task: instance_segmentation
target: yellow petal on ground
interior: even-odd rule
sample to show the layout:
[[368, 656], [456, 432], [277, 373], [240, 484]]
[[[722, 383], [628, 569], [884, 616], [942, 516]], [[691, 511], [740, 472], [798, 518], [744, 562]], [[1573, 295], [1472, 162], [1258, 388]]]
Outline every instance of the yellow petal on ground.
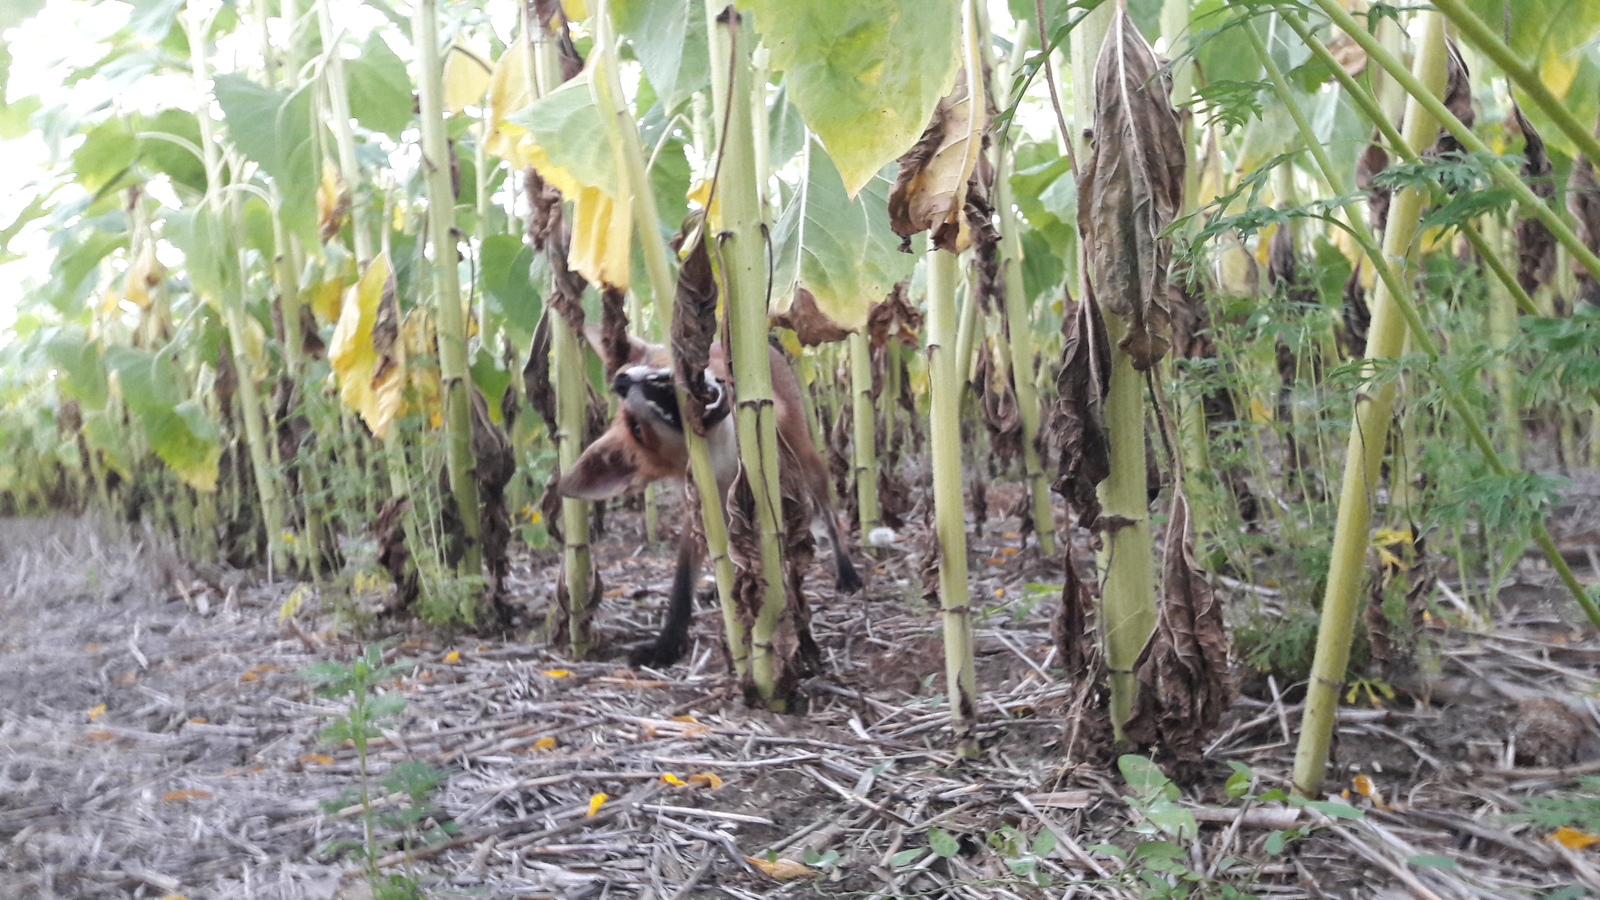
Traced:
[[88, 711], [88, 716], [92, 721], [106, 712], [106, 705], [102, 703], [92, 708]]
[[586, 816], [591, 817], [595, 816], [608, 798], [607, 794], [602, 792], [593, 794], [590, 799]]
[[784, 858], [773, 860], [746, 855], [745, 859], [753, 866], [774, 880], [788, 880], [800, 877], [814, 877], [818, 874], [800, 862]]
[[534, 742], [533, 747], [535, 750], [544, 751], [553, 749], [556, 745], [556, 741], [554, 737], [548, 736], [540, 738]]
[[341, 401], [360, 415], [375, 437], [383, 440], [400, 408], [404, 381], [404, 346], [401, 342], [396, 283], [387, 255], [380, 253], [372, 262], [356, 286], [346, 293], [341, 313], [328, 349], [328, 359], [339, 380]]
[[334, 763], [334, 759], [330, 755], [319, 753], [306, 753], [296, 759], [303, 764], [330, 765]]
[[168, 792], [161, 797], [163, 803], [183, 802], [190, 800], [207, 798], [212, 796], [211, 792], [197, 789], [181, 789]]
[[1357, 774], [1352, 780], [1352, 784], [1358, 794], [1370, 798], [1374, 796], [1375, 791], [1375, 787], [1371, 778], [1364, 774]]
[[1550, 840], [1557, 842], [1570, 849], [1579, 850], [1584, 849], [1596, 843], [1600, 843], [1600, 836], [1592, 835], [1567, 826], [1562, 826], [1549, 836]]
[[686, 786], [687, 783], [673, 773], [668, 772], [661, 775], [658, 783], [676, 786]]
[[689, 784], [693, 785], [702, 784], [712, 789], [715, 789], [722, 786], [723, 780], [715, 774], [710, 772], [702, 772], [692, 775], [688, 780]]
[[447, 664], [454, 664], [460, 662], [460, 652], [458, 651], [452, 650], [443, 657], [443, 662]]
[[572, 673], [568, 670], [562, 669], [552, 669], [548, 670], [542, 670], [540, 673], [548, 677], [557, 678], [561, 678], [569, 676]]

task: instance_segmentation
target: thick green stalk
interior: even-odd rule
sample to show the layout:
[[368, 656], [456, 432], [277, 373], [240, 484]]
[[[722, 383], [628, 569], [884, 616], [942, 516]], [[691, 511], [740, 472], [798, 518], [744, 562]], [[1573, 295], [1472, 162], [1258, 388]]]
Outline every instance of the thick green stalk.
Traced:
[[849, 336], [848, 341], [851, 369], [853, 436], [852, 446], [857, 494], [858, 523], [861, 540], [866, 543], [870, 532], [879, 525], [880, 513], [876, 474], [878, 466], [875, 449], [875, 422], [872, 393], [871, 353], [867, 334], [857, 331]]
[[[581, 456], [588, 402], [587, 378], [582, 337], [575, 333], [562, 315], [551, 315], [551, 379], [556, 402], [556, 428], [551, 438], [556, 447], [560, 470], [569, 472]], [[589, 653], [594, 609], [590, 607], [592, 557], [589, 540], [591, 504], [587, 501], [564, 496], [561, 503], [563, 550], [563, 576], [567, 597], [568, 652], [576, 659]], [[528, 4], [523, 4], [523, 27], [528, 39], [524, 50], [531, 56], [525, 68], [529, 94], [536, 98], [554, 89], [561, 82], [559, 57], [550, 36], [535, 22]]]
[[974, 757], [978, 749], [971, 730], [977, 713], [975, 673], [973, 659], [959, 417], [963, 382], [954, 350], [957, 340], [955, 289], [959, 274], [958, 256], [948, 251], [933, 248], [928, 257], [927, 348], [930, 394], [929, 442], [931, 446], [936, 529], [939, 546], [939, 577], [948, 691], [959, 754]]
[[[1131, 711], [1136, 686], [1132, 667], [1155, 626], [1153, 547], [1148, 514], [1143, 377], [1133, 368], [1131, 358], [1117, 346], [1125, 327], [1116, 316], [1108, 316], [1106, 325], [1112, 349], [1112, 370], [1104, 411], [1110, 446], [1110, 475], [1098, 488], [1105, 518], [1127, 523], [1106, 533], [1100, 561], [1105, 580], [1102, 592], [1102, 618], [1112, 722], [1117, 739]], [[1079, 159], [1086, 159], [1090, 149], [1082, 137], [1083, 126], [1094, 120], [1094, 66], [1111, 24], [1114, 5], [1107, 2], [1088, 15], [1072, 34], [1073, 103]], [[1080, 247], [1080, 283], [1088, 278], [1088, 268]]]
[[[1522, 425], [1516, 369], [1508, 352], [1517, 334], [1517, 307], [1511, 294], [1502, 284], [1490, 283], [1489, 288], [1488, 331], [1490, 347], [1496, 352], [1490, 367], [1498, 399], [1501, 431], [1505, 454], [1513, 465], [1520, 465], [1522, 436]], [[1491, 220], [1489, 225], [1496, 249], [1506, 251], [1508, 243], [1508, 230], [1500, 222]]]
[[[603, 115], [612, 123], [621, 152], [620, 163], [631, 195], [636, 234], [639, 240], [656, 312], [655, 320], [659, 338], [666, 340], [674, 312], [675, 281], [664, 243], [660, 239], [659, 221], [636, 121], [621, 102], [622, 89], [614, 58], [608, 55], [604, 69], [607, 90], [595, 92]], [[736, 677], [744, 678], [749, 662], [749, 648], [743, 622], [733, 598], [733, 569], [727, 550], [727, 527], [723, 512], [724, 498], [717, 496], [715, 472], [704, 440], [690, 429], [684, 431], [692, 478], [701, 499], [700, 505], [709, 561], [713, 567], [725, 628], [725, 637]], [[600, 0], [595, 16], [597, 41], [602, 48], [615, 46], [606, 0]], [[681, 406], [690, 402], [680, 389], [677, 400]]]
[[[1546, 225], [1558, 242], [1595, 277], [1600, 278], [1600, 259], [1581, 242], [1572, 230], [1550, 206], [1535, 194], [1519, 175], [1499, 160], [1486, 144], [1445, 107], [1439, 97], [1430, 94], [1416, 77], [1334, 0], [1315, 0], [1319, 7], [1366, 51], [1370, 60], [1389, 72], [1423, 110], [1451, 133], [1468, 151], [1483, 155], [1488, 169], [1495, 182], [1513, 192], [1524, 210]], [[1588, 153], [1590, 145], [1600, 154], [1600, 145], [1590, 135], [1590, 144], [1580, 144]]]
[[418, 57], [422, 150], [427, 189], [429, 241], [432, 247], [432, 272], [437, 312], [439, 357], [448, 445], [446, 461], [451, 489], [466, 543], [460, 570], [471, 577], [481, 575], [481, 553], [479, 545], [479, 506], [474, 461], [471, 450], [471, 428], [465, 316], [462, 306], [454, 231], [455, 208], [442, 104], [442, 62], [438, 37], [437, 0], [416, 0], [413, 16], [413, 40]]
[[[269, 463], [268, 438], [261, 400], [251, 373], [253, 366], [243, 349], [247, 332], [244, 292], [244, 242], [238, 239], [233, 260], [235, 278], [219, 298], [235, 367], [238, 375], [236, 391], [245, 425], [246, 438], [266, 533], [270, 564], [281, 570], [286, 558], [282, 540], [284, 518], [275, 470]], [[240, 204], [229, 202], [222, 192], [223, 171], [215, 124], [203, 105], [197, 112], [207, 183], [205, 203], [219, 222], [231, 222], [230, 232], [242, 231]], [[186, 18], [186, 29], [190, 40], [192, 73], [199, 96], [208, 96], [211, 91], [205, 36], [212, 20], [210, 16], [198, 20], [192, 12]]]
[[341, 175], [351, 196], [351, 217], [353, 240], [358, 266], [363, 267], [373, 258], [371, 234], [369, 229], [370, 203], [369, 193], [361, 188], [359, 167], [356, 159], [354, 139], [350, 124], [351, 118], [348, 87], [343, 58], [336, 45], [339, 36], [334, 27], [329, 8], [330, 0], [316, 0], [318, 20], [323, 47], [328, 48], [324, 76], [332, 115], [328, 125], [335, 141]]
[[1455, 25], [1460, 35], [1499, 66], [1516, 86], [1522, 89], [1534, 102], [1578, 148], [1590, 160], [1600, 159], [1600, 141], [1549, 89], [1533, 66], [1520, 58], [1501, 39], [1498, 33], [1460, 0], [1438, 0], [1433, 5]]
[[[1307, 796], [1316, 796], [1320, 789], [1339, 698], [1348, 663], [1354, 624], [1359, 611], [1373, 495], [1378, 485], [1386, 435], [1390, 424], [1398, 384], [1384, 377], [1368, 384], [1360, 392], [1350, 433], [1326, 591], [1294, 773], [1295, 789]], [[1402, 353], [1407, 326], [1397, 307], [1389, 279], [1381, 279], [1372, 299], [1366, 356], [1369, 361], [1393, 360]], [[1421, 192], [1409, 187], [1398, 192], [1391, 202], [1381, 256], [1374, 257], [1374, 265], [1385, 266], [1388, 259], [1410, 259], [1424, 197]], [[1433, 12], [1421, 12], [1424, 34], [1416, 58], [1417, 83], [1437, 94], [1444, 90], [1447, 58], [1443, 19]], [[1253, 28], [1242, 28], [1303, 136], [1312, 133], [1279, 70]], [[1414, 98], [1406, 104], [1404, 142], [1416, 153], [1433, 142], [1438, 122]], [[1325, 156], [1312, 136], [1305, 139], [1320, 163]]]
[[725, 129], [719, 136], [721, 155], [716, 171], [721, 220], [713, 248], [720, 263], [731, 367], [736, 389], [736, 422], [740, 459], [754, 497], [764, 595], [751, 632], [751, 679], [761, 699], [782, 702], [774, 695], [778, 661], [774, 657], [773, 637], [789, 602], [785, 585], [781, 532], [783, 524], [775, 407], [767, 341], [766, 267], [750, 98], [753, 90], [750, 56], [753, 31], [741, 28], [737, 14], [719, 16], [712, 40], [713, 80], [728, 83], [727, 96], [717, 114]]

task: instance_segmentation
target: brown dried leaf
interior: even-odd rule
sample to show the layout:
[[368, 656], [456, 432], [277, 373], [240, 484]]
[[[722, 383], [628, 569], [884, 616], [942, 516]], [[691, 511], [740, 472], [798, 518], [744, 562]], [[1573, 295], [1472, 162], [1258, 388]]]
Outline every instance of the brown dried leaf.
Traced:
[[1188, 503], [1181, 489], [1174, 492], [1165, 543], [1162, 598], [1156, 628], [1135, 665], [1138, 685], [1132, 715], [1123, 730], [1134, 743], [1157, 746], [1158, 756], [1177, 765], [1181, 777], [1193, 774], [1201, 761], [1205, 742], [1231, 701], [1232, 686], [1229, 671], [1229, 645], [1222, 615], [1222, 606], [1194, 560]]
[[[1553, 277], [1556, 258], [1556, 245], [1554, 237], [1543, 223], [1532, 217], [1517, 220], [1515, 231], [1517, 240], [1518, 264], [1517, 279], [1520, 286], [1531, 294]], [[1553, 169], [1542, 138], [1514, 101], [1512, 105], [1513, 120], [1524, 137], [1522, 179], [1543, 203], [1555, 195]]]
[[[1470, 71], [1455, 42], [1447, 39], [1447, 81], [1443, 102], [1447, 109], [1469, 129], [1473, 127], [1475, 119]], [[1461, 154], [1466, 150], [1457, 139], [1441, 126], [1435, 142], [1428, 152], [1432, 155]]]
[[529, 404], [544, 420], [548, 433], [554, 434], [559, 431], [556, 419], [556, 402], [550, 374], [550, 362], [551, 344], [549, 310], [545, 309], [534, 329], [527, 360], [522, 370], [525, 394]]
[[626, 308], [626, 293], [611, 286], [605, 286], [602, 295], [602, 307], [600, 331], [600, 348], [605, 372], [614, 373], [625, 366], [631, 351], [628, 330], [629, 323]]
[[373, 529], [378, 549], [377, 563], [389, 573], [397, 589], [394, 601], [386, 605], [385, 611], [390, 613], [409, 607], [419, 594], [420, 583], [418, 571], [409, 565], [410, 551], [405, 545], [405, 535], [403, 527], [403, 516], [411, 507], [408, 499], [402, 497], [388, 499], [381, 508], [373, 524]]
[[1342, 294], [1342, 325], [1336, 335], [1347, 359], [1359, 359], [1364, 357], [1371, 314], [1367, 303], [1365, 289], [1361, 280], [1362, 263], [1358, 262], [1346, 282]]
[[480, 505], [480, 542], [484, 562], [489, 578], [487, 601], [499, 625], [509, 625], [510, 609], [503, 604], [506, 577], [509, 573], [508, 549], [511, 536], [511, 522], [505, 499], [505, 489], [515, 474], [516, 464], [515, 454], [506, 435], [490, 418], [487, 401], [474, 386], [471, 391], [471, 449], [474, 459]]
[[1095, 74], [1096, 103], [1092, 150], [1079, 178], [1078, 231], [1083, 235], [1094, 288], [1107, 310], [1124, 318], [1129, 327], [1119, 346], [1131, 356], [1135, 369], [1145, 371], [1167, 351], [1168, 312], [1164, 306], [1171, 242], [1161, 235], [1181, 209], [1186, 155], [1179, 117], [1170, 102], [1170, 87], [1160, 75], [1159, 61], [1123, 7], [1118, 11], [1098, 56]]
[[1090, 586], [1078, 574], [1071, 544], [1067, 541], [1062, 552], [1064, 576], [1061, 604], [1051, 622], [1052, 637], [1058, 649], [1062, 668], [1070, 677], [1075, 679], [1085, 673], [1094, 650], [1094, 640], [1090, 627], [1095, 598]]
[[964, 250], [970, 239], [962, 219], [969, 183], [981, 154], [983, 133], [988, 123], [987, 110], [975, 110], [965, 68], [958, 73], [951, 93], [941, 99], [922, 137], [900, 160], [900, 170], [888, 201], [889, 219], [894, 232], [906, 238], [923, 231], [930, 231], [934, 246], [954, 252]]
[[[706, 236], [686, 224], [685, 232], [693, 237], [694, 245], [683, 261], [678, 274], [671, 330], [671, 346], [675, 379], [689, 401], [682, 415], [694, 432], [703, 436], [711, 423], [706, 421], [706, 407], [716, 405], [723, 395], [704, 377], [709, 365], [710, 349], [717, 335], [717, 315], [718, 284], [712, 269]], [[721, 414], [726, 415], [728, 406], [724, 403]]]
[[1392, 189], [1375, 184], [1376, 176], [1388, 167], [1389, 156], [1378, 141], [1378, 134], [1373, 137], [1357, 159], [1355, 181], [1357, 188], [1368, 193], [1370, 227], [1377, 234], [1382, 234], [1386, 226], [1388, 210], [1392, 199]]
[[812, 346], [846, 340], [851, 332], [841, 327], [817, 307], [814, 296], [806, 288], [797, 286], [793, 300], [788, 309], [771, 316], [771, 321], [774, 326], [792, 329], [803, 346]]
[[1082, 303], [1073, 305], [1068, 297], [1063, 326], [1064, 336], [1061, 366], [1057, 378], [1058, 400], [1052, 426], [1054, 442], [1059, 453], [1059, 475], [1053, 488], [1066, 498], [1076, 513], [1080, 527], [1096, 529], [1101, 510], [1096, 493], [1096, 486], [1110, 474], [1109, 443], [1102, 416], [1102, 403], [1110, 380], [1110, 345], [1097, 303], [1091, 291]]

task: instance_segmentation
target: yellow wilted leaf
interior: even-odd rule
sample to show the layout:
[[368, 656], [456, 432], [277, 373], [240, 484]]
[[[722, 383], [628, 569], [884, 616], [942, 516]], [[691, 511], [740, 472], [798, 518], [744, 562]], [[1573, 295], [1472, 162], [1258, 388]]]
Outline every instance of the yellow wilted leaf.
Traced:
[[1273, 414], [1264, 404], [1259, 397], [1252, 397], [1250, 401], [1250, 413], [1252, 421], [1256, 423], [1266, 423], [1273, 421]]
[[591, 281], [611, 286], [626, 291], [630, 282], [631, 196], [625, 191], [613, 196], [596, 187], [584, 187], [574, 195], [574, 219], [568, 264]]
[[713, 773], [709, 772], [703, 772], [692, 775], [687, 781], [691, 784], [702, 784], [712, 789], [720, 788], [724, 782], [720, 777]]
[[778, 880], [788, 880], [800, 877], [814, 877], [818, 874], [800, 862], [784, 858], [773, 860], [746, 855], [745, 859], [753, 866], [769, 877]]
[[554, 737], [548, 736], [540, 738], [533, 743], [533, 749], [543, 751], [553, 749], [556, 745], [556, 741]]
[[143, 309], [149, 308], [151, 304], [149, 290], [161, 282], [165, 277], [166, 267], [156, 258], [154, 241], [146, 240], [135, 256], [126, 274], [124, 293], [127, 299]]
[[181, 789], [168, 792], [161, 797], [163, 803], [182, 802], [190, 800], [207, 798], [212, 796], [211, 792], [197, 789]]
[[457, 40], [447, 52], [443, 70], [444, 94], [443, 103], [445, 112], [452, 116], [459, 114], [465, 107], [479, 105], [490, 82], [491, 67], [486, 61], [486, 55], [471, 48], [464, 42]]
[[507, 48], [495, 65], [488, 87], [489, 120], [493, 128], [484, 143], [484, 149], [490, 154], [520, 164], [519, 145], [527, 132], [525, 128], [506, 122], [507, 116], [527, 106], [534, 98], [530, 89], [527, 66], [528, 52], [526, 35], [519, 35], [515, 42]]
[[602, 792], [593, 794], [590, 799], [586, 816], [591, 817], [595, 816], [608, 798], [607, 794]]
[[1570, 849], [1579, 850], [1584, 849], [1595, 843], [1600, 843], [1600, 836], [1592, 835], [1567, 826], [1562, 826], [1550, 835], [1549, 839], [1557, 842]]
[[330, 765], [334, 763], [334, 759], [328, 755], [320, 753], [308, 753], [302, 755], [297, 758], [299, 762], [322, 765]]
[[106, 705], [102, 703], [88, 710], [88, 716], [92, 721], [106, 712]]
[[460, 652], [458, 651], [452, 650], [443, 657], [443, 662], [447, 664], [454, 664], [460, 662]]
[[562, 0], [561, 5], [566, 19], [570, 22], [581, 22], [588, 18], [589, 14], [585, 0]]
[[1412, 546], [1413, 538], [1409, 529], [1380, 528], [1375, 531], [1371, 539], [1371, 545], [1376, 551], [1383, 565], [1403, 570], [1409, 568], [1408, 564], [1394, 551], [1399, 548]]
[[659, 779], [659, 783], [677, 786], [686, 786], [687, 783], [673, 773], [668, 772], [661, 775]]
[[342, 310], [329, 347], [328, 359], [340, 382], [342, 402], [360, 414], [376, 438], [384, 439], [399, 409], [404, 381], [404, 350], [399, 338], [399, 321], [396, 283], [386, 254], [380, 253], [372, 262], [358, 284], [345, 295]]
[[299, 584], [294, 589], [281, 605], [277, 615], [280, 623], [284, 622], [295, 617], [307, 598], [312, 594], [308, 584]]
[[315, 199], [318, 218], [319, 234], [324, 244], [332, 239], [341, 229], [351, 207], [351, 195], [338, 168], [331, 160], [325, 157], [322, 164], [322, 173], [315, 195]]
[[554, 678], [561, 678], [569, 676], [571, 672], [564, 669], [551, 669], [549, 670], [542, 670], [541, 673], [546, 676]]

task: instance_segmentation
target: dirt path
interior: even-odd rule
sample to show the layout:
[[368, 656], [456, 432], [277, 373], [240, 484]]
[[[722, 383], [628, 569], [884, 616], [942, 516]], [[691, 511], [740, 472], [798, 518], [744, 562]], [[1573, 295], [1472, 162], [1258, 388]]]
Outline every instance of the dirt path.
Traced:
[[[954, 767], [942, 703], [937, 622], [918, 595], [914, 558], [896, 554], [875, 568], [866, 600], [833, 600], [816, 566], [814, 627], [830, 672], [808, 684], [806, 717], [751, 712], [714, 652], [718, 613], [701, 609], [692, 661], [667, 673], [625, 671], [618, 661], [573, 664], [537, 644], [420, 636], [389, 651], [410, 664], [385, 690], [406, 698], [407, 707], [375, 743], [369, 773], [376, 779], [418, 759], [443, 771], [444, 783], [415, 813], [416, 831], [446, 825], [455, 836], [407, 852], [395, 825], [376, 831], [386, 871], [414, 873], [431, 896], [603, 898], [824, 896], [874, 893], [991, 898], [1063, 896], [1063, 885], [1080, 884], [1078, 896], [1134, 896], [1135, 871], [1096, 844], [1132, 848], [1139, 839], [1116, 768], [1066, 764], [1060, 747], [1073, 692], [1052, 668], [1047, 618], [1056, 598], [1029, 584], [1057, 579], [1000, 529], [977, 541], [978, 588], [996, 599], [977, 629], [985, 754], [975, 763]], [[336, 627], [329, 598], [307, 600], [288, 626], [278, 615], [293, 586], [250, 584], [238, 573], [201, 576], [154, 545], [80, 522], [0, 522], [0, 897], [367, 897], [357, 862], [333, 846], [362, 840], [360, 807], [325, 810], [360, 784], [354, 751], [320, 742], [316, 734], [342, 707], [313, 693], [301, 672], [314, 662], [351, 660], [360, 643]], [[1207, 781], [1186, 795], [1205, 821], [1189, 862], [1201, 874], [1225, 856], [1253, 860], [1250, 892], [1264, 896], [1535, 896], [1574, 883], [1600, 891], [1600, 860], [1563, 848], [1506, 816], [1523, 796], [1570, 783], [1571, 771], [1541, 766], [1525, 752], [1544, 732], [1522, 707], [1544, 697], [1566, 711], [1592, 709], [1600, 646], [1543, 612], [1520, 613], [1493, 639], [1443, 635], [1436, 706], [1413, 711], [1351, 710], [1341, 724], [1338, 776], [1369, 775], [1379, 803], [1355, 796], [1367, 813], [1272, 854], [1264, 846], [1289, 812], [1243, 814], [1220, 794], [1230, 760], [1249, 762], [1266, 788], [1286, 775], [1299, 708], [1245, 695], [1211, 749]], [[634, 557], [633, 521], [620, 513], [605, 544], [605, 627], [619, 645], [647, 635], [670, 577], [667, 549]], [[551, 568], [524, 558], [512, 582], [534, 621], [548, 601]], [[1600, 772], [1594, 716], [1570, 718], [1579, 766]], [[744, 859], [811, 860], [821, 877], [774, 881]], [[1060, 836], [1044, 859], [1028, 863], [1027, 842], [1046, 828]], [[929, 851], [935, 829], [958, 840], [954, 856]], [[376, 789], [380, 814], [410, 807], [401, 797]], [[1045, 893], [1032, 886], [1029, 864], [1055, 882]]]

